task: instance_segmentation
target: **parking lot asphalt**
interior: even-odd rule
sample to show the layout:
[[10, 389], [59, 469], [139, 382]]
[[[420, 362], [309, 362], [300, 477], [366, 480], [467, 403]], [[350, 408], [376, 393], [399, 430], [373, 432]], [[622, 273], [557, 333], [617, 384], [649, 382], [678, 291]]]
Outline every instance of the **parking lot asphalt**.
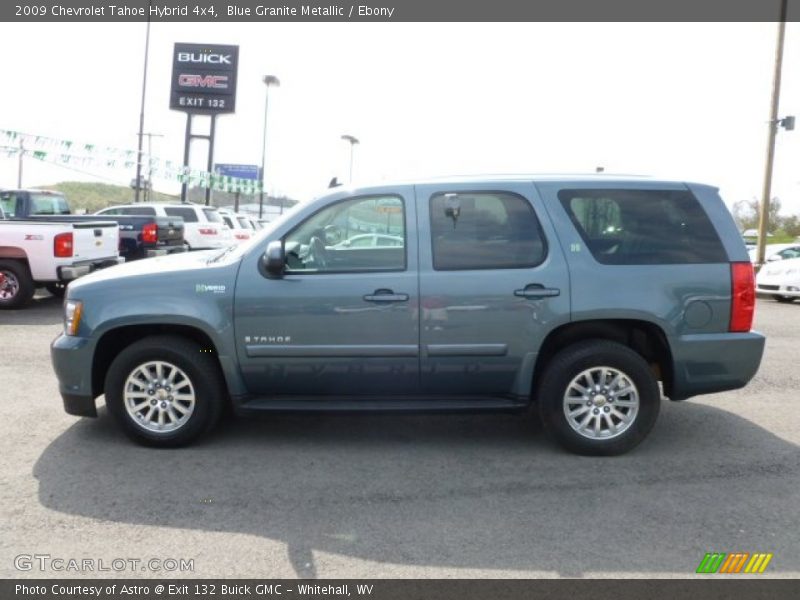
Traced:
[[[120, 433], [103, 407], [99, 419], [80, 419], [64, 414], [47, 348], [62, 326], [60, 302], [42, 293], [30, 309], [0, 312], [0, 387], [2, 394], [0, 517], [0, 576], [5, 577], [411, 577], [691, 577], [706, 552], [769, 552], [775, 555], [763, 577], [800, 576], [800, 425], [798, 418], [800, 303], [783, 305], [766, 298], [758, 301], [755, 328], [767, 334], [767, 350], [758, 376], [744, 389], [675, 403], [664, 401], [659, 421], [649, 438], [629, 455], [608, 459], [567, 455], [544, 435], [534, 418], [509, 415], [275, 415], [253, 420], [229, 419], [197, 445], [177, 450], [154, 450], [136, 446]], [[117, 559], [194, 559], [193, 572], [127, 570], [94, 572], [17, 570], [14, 557], [36, 554], [95, 561], [95, 570]]]

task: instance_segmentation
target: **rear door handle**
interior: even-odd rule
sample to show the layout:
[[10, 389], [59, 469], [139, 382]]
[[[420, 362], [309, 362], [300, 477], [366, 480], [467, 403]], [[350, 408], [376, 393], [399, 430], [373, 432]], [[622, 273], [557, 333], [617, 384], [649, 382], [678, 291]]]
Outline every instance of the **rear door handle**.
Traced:
[[395, 294], [391, 289], [377, 289], [374, 293], [363, 296], [363, 300], [370, 302], [388, 303], [395, 302], [404, 302], [409, 300], [409, 295], [401, 293]]
[[556, 288], [547, 288], [540, 284], [528, 284], [524, 289], [514, 290], [514, 296], [532, 299], [550, 297], [555, 297], [560, 295], [560, 289]]

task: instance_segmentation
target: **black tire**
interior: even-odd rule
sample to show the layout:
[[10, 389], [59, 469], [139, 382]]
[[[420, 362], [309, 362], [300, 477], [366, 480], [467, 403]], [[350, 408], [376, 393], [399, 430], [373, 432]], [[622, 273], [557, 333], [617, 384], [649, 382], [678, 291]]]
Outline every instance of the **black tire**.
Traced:
[[26, 264], [22, 262], [14, 260], [0, 260], [0, 271], [4, 276], [4, 280], [0, 287], [0, 309], [14, 309], [21, 308], [29, 304], [35, 293], [35, 286], [29, 270]]
[[[210, 431], [218, 422], [227, 399], [227, 393], [219, 366], [213, 354], [192, 341], [178, 336], [163, 335], [147, 337], [125, 348], [113, 361], [106, 375], [105, 386], [106, 405], [125, 433], [133, 440], [144, 445], [159, 447], [176, 447], [188, 444], [204, 433]], [[194, 401], [193, 409], [183, 424], [170, 431], [151, 431], [140, 423], [145, 422], [156, 426], [143, 418], [135, 419], [126, 408], [124, 396], [128, 379], [138, 368], [154, 361], [164, 362], [182, 371], [190, 382], [189, 389], [180, 385], [181, 379], [176, 380], [175, 392], [188, 389], [193, 391]], [[155, 411], [166, 401], [172, 404], [172, 398], [146, 396], [149, 391], [131, 389], [143, 395], [140, 401], [151, 403], [155, 400]], [[170, 392], [170, 387], [164, 386], [164, 392], [156, 390], [157, 394]], [[171, 410], [174, 414], [179, 415], [178, 411]], [[164, 371], [166, 378], [170, 371]]]
[[[588, 340], [567, 347], [559, 352], [545, 368], [536, 395], [541, 419], [547, 431], [567, 450], [581, 455], [619, 455], [631, 450], [645, 438], [655, 424], [660, 408], [661, 396], [657, 380], [646, 361], [638, 354], [622, 344], [605, 340]], [[617, 424], [622, 420], [616, 418], [613, 414], [630, 414], [631, 408], [621, 402], [631, 402], [630, 395], [623, 394], [617, 398], [619, 405], [613, 405], [614, 399], [607, 400], [602, 389], [598, 391], [589, 390], [589, 394], [597, 394], [597, 398], [586, 395], [594, 404], [592, 409], [587, 401], [587, 417], [581, 418], [610, 424], [601, 426], [599, 435], [603, 435], [603, 426], [608, 433], [609, 438], [592, 437], [589, 431], [584, 435], [571, 426], [565, 411], [565, 401], [571, 382], [585, 372], [605, 366], [621, 374], [634, 385], [638, 395], [638, 408], [629, 425], [618, 434], [612, 434], [610, 422]], [[568, 404], [576, 411], [583, 408], [581, 399]], [[612, 412], [606, 417], [601, 413], [607, 408]], [[613, 381], [607, 381], [612, 388]]]
[[779, 295], [773, 295], [773, 297], [777, 302], [784, 303], [790, 303], [794, 302], [795, 298], [795, 297]]
[[45, 287], [49, 293], [53, 296], [57, 298], [63, 298], [65, 295], [67, 287], [67, 283], [59, 282], [55, 282], [46, 284]]

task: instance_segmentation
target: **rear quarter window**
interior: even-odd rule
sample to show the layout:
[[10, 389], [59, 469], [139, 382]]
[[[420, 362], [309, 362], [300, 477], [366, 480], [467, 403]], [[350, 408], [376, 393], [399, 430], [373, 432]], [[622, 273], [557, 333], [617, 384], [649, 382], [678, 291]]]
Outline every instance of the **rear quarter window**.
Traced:
[[194, 208], [190, 207], [165, 207], [164, 209], [166, 216], [177, 217], [181, 217], [185, 223], [193, 223], [198, 222], [198, 218]]
[[587, 189], [563, 189], [557, 194], [560, 201], [593, 257], [602, 264], [630, 265], [649, 264], [720, 263], [728, 260], [718, 235], [707, 215], [695, 197], [687, 190]]

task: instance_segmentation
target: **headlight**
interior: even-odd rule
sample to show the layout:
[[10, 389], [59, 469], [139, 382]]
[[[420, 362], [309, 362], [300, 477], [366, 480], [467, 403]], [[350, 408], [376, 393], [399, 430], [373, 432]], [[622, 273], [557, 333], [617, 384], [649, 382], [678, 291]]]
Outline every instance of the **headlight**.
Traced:
[[76, 335], [80, 324], [83, 310], [83, 304], [81, 301], [67, 300], [64, 305], [64, 331], [65, 335], [72, 336]]

